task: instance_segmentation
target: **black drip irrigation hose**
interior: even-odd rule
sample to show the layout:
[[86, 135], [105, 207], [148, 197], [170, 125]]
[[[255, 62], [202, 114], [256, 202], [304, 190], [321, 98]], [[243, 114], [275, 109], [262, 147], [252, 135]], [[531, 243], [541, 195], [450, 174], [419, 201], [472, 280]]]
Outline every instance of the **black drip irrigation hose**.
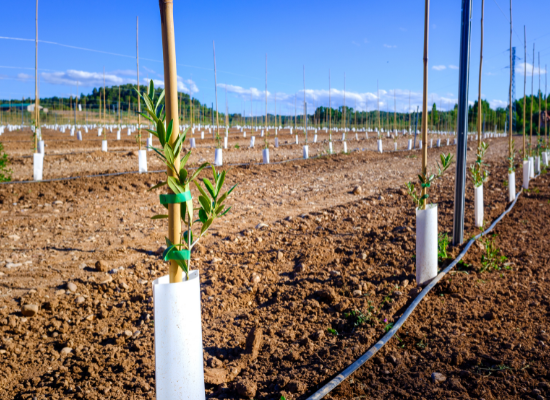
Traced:
[[470, 240], [454, 261], [446, 268], [442, 271], [424, 288], [390, 330], [373, 346], [363, 355], [315, 393], [306, 400], [318, 400], [323, 398], [345, 380], [370, 359], [396, 334], [399, 329], [405, 322], [422, 300], [429, 292], [447, 273], [451, 271], [466, 254], [469, 249], [474, 242], [481, 237], [492, 231], [496, 225], [515, 205], [523, 190], [522, 188], [512, 203], [487, 229]]

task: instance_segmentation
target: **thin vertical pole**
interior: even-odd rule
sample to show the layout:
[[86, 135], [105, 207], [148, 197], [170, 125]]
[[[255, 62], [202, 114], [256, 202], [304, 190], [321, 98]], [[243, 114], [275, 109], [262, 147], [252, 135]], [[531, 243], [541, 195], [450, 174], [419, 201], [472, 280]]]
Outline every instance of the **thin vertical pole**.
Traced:
[[141, 144], [142, 139], [141, 132], [141, 124], [140, 115], [141, 111], [140, 102], [141, 93], [140, 89], [139, 68], [139, 15], [136, 18], [136, 57], [137, 79], [138, 103], [137, 107], [138, 107], [137, 111], [138, 115], [138, 150], [141, 150], [142, 142]]
[[330, 68], [329, 70], [329, 142], [332, 142], [331, 127], [331, 83]]
[[526, 90], [527, 68], [527, 63], [526, 40], [526, 28], [524, 24], [524, 88], [523, 111], [523, 157], [524, 161], [527, 157], [526, 148]]
[[534, 94], [534, 84], [535, 52], [535, 42], [533, 45], [533, 55], [532, 76], [531, 94], [530, 111], [530, 128], [529, 149], [529, 155], [532, 156], [532, 126], [533, 116]]
[[265, 122], [265, 147], [267, 150], [268, 146], [268, 131], [267, 120], [268, 116], [267, 101], [267, 96], [268, 98], [267, 91], [267, 53], [265, 56], [265, 117], [266, 115]]
[[38, 68], [38, 0], [36, 0], [35, 21], [35, 111], [35, 120], [34, 151], [36, 154], [38, 143], [38, 137], [37, 130], [39, 126], [39, 105], [38, 82], [38, 72], [37, 74]]
[[483, 52], [484, 30], [484, 0], [482, 0], [481, 21], [481, 35], [480, 58], [479, 76], [478, 97], [478, 119], [477, 123], [478, 137], [478, 149], [481, 148], [482, 137], [482, 122], [483, 114], [481, 94], [482, 86], [482, 78], [483, 56]]
[[217, 86], [217, 73], [216, 64], [215, 47], [215, 43], [213, 40], [213, 49], [214, 63], [215, 83], [215, 91], [216, 111], [216, 137], [218, 148], [221, 148], [220, 142], [219, 129], [219, 118], [218, 107]]
[[508, 140], [509, 144], [509, 158], [513, 157], [512, 151], [513, 143], [513, 119], [512, 110], [513, 112], [512, 85], [513, 71], [512, 67], [513, 63], [512, 46], [512, 35], [513, 31], [512, 18], [512, 0], [510, 0], [510, 74], [509, 97], [509, 127], [510, 125], [509, 132], [509, 136]]
[[[173, 130], [170, 140], [170, 144], [174, 144], [179, 136], [179, 126], [177, 96], [177, 74], [173, 9], [173, 0], [159, 0], [161, 19], [163, 50], [164, 71], [165, 89], [165, 98], [166, 120], [172, 122]], [[169, 213], [169, 238], [172, 243], [179, 244], [181, 240], [181, 224], [180, 215], [181, 209], [180, 204], [170, 204], [168, 209]], [[182, 282], [182, 271], [174, 260], [171, 260], [169, 273], [170, 283]], [[180, 158], [178, 153], [174, 160], [175, 171], [179, 171]], [[175, 172], [168, 168], [168, 176], [174, 176]]]
[[453, 245], [457, 246], [463, 243], [464, 229], [465, 189], [466, 177], [466, 159], [468, 124], [468, 98], [469, 76], [470, 54], [470, 38], [472, 7], [472, 0], [462, 0], [460, 52], [459, 77], [458, 106], [457, 119], [458, 119], [457, 134], [458, 143], [457, 147], [455, 185], [454, 213], [453, 218]]
[[[378, 129], [378, 136], [382, 135], [381, 134], [380, 115], [380, 99], [379, 84], [377, 79], [377, 107]], [[428, 0], [427, 0], [428, 2], [430, 1]]]
[[[427, 151], [428, 147], [427, 143], [428, 131], [428, 65], [429, 43], [429, 16], [430, 0], [425, 0], [425, 12], [424, 35], [423, 73], [423, 101], [422, 105], [423, 109], [421, 126], [423, 147], [422, 148], [422, 168], [421, 173], [425, 178], [427, 175], [427, 159], [428, 153]], [[422, 186], [422, 196], [427, 195], [427, 188]], [[426, 209], [426, 202], [424, 202], [423, 209]]]
[[306, 146], [307, 144], [307, 115], [306, 96], [305, 77], [305, 64], [303, 67], [303, 75], [304, 95], [304, 125], [305, 141]]
[[541, 120], [542, 105], [541, 102], [541, 83], [540, 64], [540, 53], [539, 51], [538, 56], [539, 84], [538, 97], [539, 101], [538, 126], [538, 137], [540, 140]]

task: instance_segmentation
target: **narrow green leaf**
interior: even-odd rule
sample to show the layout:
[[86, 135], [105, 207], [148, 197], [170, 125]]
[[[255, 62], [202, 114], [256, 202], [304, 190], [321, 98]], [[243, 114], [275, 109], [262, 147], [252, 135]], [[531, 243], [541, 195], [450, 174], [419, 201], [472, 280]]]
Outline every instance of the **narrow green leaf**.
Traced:
[[203, 183], [204, 183], [206, 188], [209, 192], [212, 198], [214, 199], [216, 198], [215, 191], [215, 190], [212, 184], [209, 180], [208, 178], [203, 178]]
[[176, 194], [182, 193], [184, 192], [183, 188], [179, 185], [179, 183], [176, 178], [172, 177], [168, 177], [168, 180], [167, 180], [169, 188]]
[[167, 215], [156, 215], [152, 217], [149, 219], [155, 220], [160, 219], [164, 219], [170, 217]]
[[199, 174], [203, 169], [209, 165], [209, 163], [203, 163], [202, 165], [198, 167], [198, 168], [193, 174], [189, 180], [190, 181], [194, 181]]
[[167, 182], [165, 181], [161, 182], [160, 182], [149, 189], [149, 191], [159, 188], [167, 184]]

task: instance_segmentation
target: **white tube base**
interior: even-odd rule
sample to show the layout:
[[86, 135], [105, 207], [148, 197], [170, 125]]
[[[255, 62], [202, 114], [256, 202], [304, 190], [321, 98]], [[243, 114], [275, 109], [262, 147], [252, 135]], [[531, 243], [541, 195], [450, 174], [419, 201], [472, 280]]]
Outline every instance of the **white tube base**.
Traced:
[[224, 149], [227, 149], [228, 147], [228, 138], [226, 135], [224, 138]]
[[82, 137], [82, 133], [83, 132], [79, 131], [77, 133], [77, 140], [81, 141], [83, 140]]
[[38, 143], [38, 150], [37, 148], [39, 154], [43, 155], [45, 154], [44, 151], [44, 142], [43, 140], [39, 140]]
[[515, 172], [512, 172], [508, 174], [508, 178], [509, 196], [509, 202], [511, 202], [515, 200], [516, 196], [516, 187], [515, 176]]
[[108, 151], [107, 140], [102, 140], [102, 150], [103, 152], [107, 152]]
[[378, 150], [378, 152], [382, 153], [383, 151], [382, 145], [382, 141], [380, 138], [377, 142]]
[[397, 142], [394, 142], [394, 151], [397, 151]]
[[317, 143], [317, 133], [316, 135], [315, 133], [313, 142], [316, 143]]
[[152, 151], [153, 143], [153, 139], [150, 137], [146, 139], [146, 143], [147, 149], [148, 151]]
[[295, 142], [296, 140], [295, 144], [299, 144], [299, 142], [298, 135], [295, 135]]
[[329, 142], [329, 154], [333, 154], [333, 145], [332, 147], [333, 143], [331, 142]]
[[308, 149], [308, 145], [304, 145], [303, 148], [303, 159], [307, 159], [309, 158]]
[[147, 171], [147, 151], [145, 150], [138, 150], [138, 172], [141, 173], [146, 173]]
[[263, 165], [264, 164], [269, 164], [270, 162], [269, 149], [264, 149], [262, 152]]
[[530, 164], [529, 160], [524, 160], [523, 163], [523, 181], [522, 185], [523, 189], [527, 189], [529, 188], [530, 172]]
[[437, 205], [431, 204], [424, 210], [416, 209], [416, 277], [417, 285], [424, 286], [428, 284], [437, 276], [438, 270], [438, 216]]
[[223, 164], [223, 150], [221, 149], [215, 149], [215, 156], [214, 165], [217, 166], [222, 166]]
[[278, 137], [275, 137], [275, 143], [274, 147], [277, 148], [279, 147], [279, 144]]
[[533, 157], [529, 157], [529, 176], [530, 178], [534, 178], [535, 177], [534, 166], [534, 159]]
[[250, 148], [254, 148], [255, 140], [255, 136], [251, 136], [250, 141]]
[[195, 138], [190, 138], [190, 147], [192, 148], [196, 148], [196, 145]]
[[41, 181], [43, 178], [43, 162], [44, 158], [43, 154], [38, 153], [34, 153], [33, 156], [33, 180], [36, 181]]
[[169, 276], [165, 276], [153, 281], [155, 369], [156, 400], [205, 400], [205, 394], [201, 316], [201, 300], [199, 270], [189, 272], [189, 280], [178, 283], [169, 283]]
[[407, 150], [410, 150], [408, 151], [412, 150], [412, 139], [408, 139], [408, 145]]
[[343, 144], [343, 152], [346, 153], [347, 153], [347, 142], [344, 141]]
[[484, 212], [483, 189], [483, 185], [474, 188], [475, 220], [475, 226], [479, 228], [483, 227], [484, 223]]

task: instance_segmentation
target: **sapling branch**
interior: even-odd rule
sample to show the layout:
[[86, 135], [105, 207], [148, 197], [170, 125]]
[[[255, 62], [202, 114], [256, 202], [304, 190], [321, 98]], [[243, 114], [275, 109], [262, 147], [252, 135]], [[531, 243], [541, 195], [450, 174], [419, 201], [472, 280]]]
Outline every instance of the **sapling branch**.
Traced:
[[417, 193], [416, 185], [412, 182], [408, 182], [406, 186], [409, 195], [412, 197], [415, 204], [418, 209], [424, 209], [428, 205], [426, 201], [429, 197], [427, 190], [435, 180], [441, 178], [451, 165], [454, 157], [452, 153], [440, 155], [440, 162], [437, 163], [437, 173], [436, 175], [428, 173], [428, 169], [426, 167], [426, 175], [420, 173], [418, 176], [421, 189], [420, 194]]
[[470, 170], [472, 177], [473, 182], [475, 187], [480, 187], [487, 179], [488, 175], [488, 171], [483, 169], [486, 165], [483, 160], [484, 160], [486, 152], [488, 148], [488, 143], [482, 142], [478, 148], [476, 159], [475, 163], [470, 166]]

